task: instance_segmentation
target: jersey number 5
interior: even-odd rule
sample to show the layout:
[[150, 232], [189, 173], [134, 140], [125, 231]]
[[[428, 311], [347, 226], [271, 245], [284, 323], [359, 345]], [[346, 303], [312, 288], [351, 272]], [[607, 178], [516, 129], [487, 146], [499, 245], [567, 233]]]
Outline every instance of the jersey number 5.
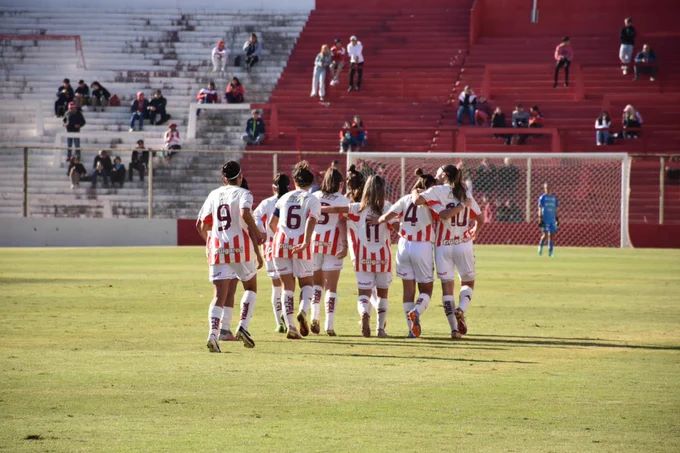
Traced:
[[223, 224], [218, 227], [218, 231], [222, 231], [227, 230], [230, 228], [232, 220], [229, 208], [229, 205], [223, 204], [218, 207], [217, 212], [217, 219]]
[[[317, 223], [319, 225], [326, 225], [329, 221], [329, 215], [326, 213], [322, 213], [320, 218]], [[323, 202], [322, 201], [321, 206], [329, 206], [331, 205], [325, 202]]]

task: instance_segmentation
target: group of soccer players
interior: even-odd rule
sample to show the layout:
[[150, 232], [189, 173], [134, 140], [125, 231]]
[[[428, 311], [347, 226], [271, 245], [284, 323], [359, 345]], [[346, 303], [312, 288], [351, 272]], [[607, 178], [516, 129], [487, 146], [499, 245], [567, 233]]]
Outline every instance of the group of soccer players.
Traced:
[[[335, 336], [334, 317], [339, 299], [338, 282], [344, 259], [349, 252], [356, 278], [358, 309], [363, 337], [371, 337], [371, 312], [376, 311], [376, 336], [385, 338], [389, 288], [392, 281], [391, 231], [395, 229], [399, 236], [396, 257], [396, 273], [403, 283], [403, 310], [409, 337], [419, 337], [421, 333], [421, 317], [429, 305], [433, 290], [435, 265], [442, 287], [444, 312], [451, 330], [451, 339], [457, 340], [467, 333], [465, 314], [472, 300], [475, 280], [473, 241], [485, 221], [482, 210], [461, 181], [461, 171], [454, 165], [441, 166], [433, 176], [418, 169], [416, 182], [411, 192], [392, 204], [386, 200], [386, 181], [379, 174], [366, 177], [351, 166], [345, 176], [332, 166], [325, 172], [318, 191], [311, 192], [315, 177], [305, 160], [294, 166], [291, 177], [279, 173], [272, 182], [273, 195], [262, 201], [254, 210], [252, 193], [242, 187], [243, 176], [239, 162], [229, 161], [221, 168], [224, 185], [212, 191], [201, 208], [197, 222], [197, 229], [205, 241], [209, 267], [209, 280], [214, 284], [214, 293], [209, 310], [209, 331], [207, 345], [210, 352], [221, 352], [219, 342], [238, 340], [251, 349], [255, 344], [248, 328], [257, 300], [256, 271], [264, 266], [272, 283], [272, 305], [277, 330], [293, 340], [321, 332], [321, 301], [326, 316], [323, 329], [328, 336]], [[231, 328], [235, 294], [238, 282], [242, 283], [244, 292], [240, 302], [240, 318], [234, 335]], [[457, 300], [453, 290], [456, 272], [461, 279]], [[296, 281], [299, 286], [300, 299], [297, 314], [295, 308]]]

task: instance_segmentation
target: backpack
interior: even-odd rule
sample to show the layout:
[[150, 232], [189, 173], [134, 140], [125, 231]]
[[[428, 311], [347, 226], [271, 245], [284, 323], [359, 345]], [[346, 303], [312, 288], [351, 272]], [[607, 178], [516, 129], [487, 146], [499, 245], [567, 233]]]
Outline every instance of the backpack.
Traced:
[[115, 94], [111, 96], [109, 100], [109, 106], [116, 107], [121, 105], [121, 102], [119, 98], [116, 94]]

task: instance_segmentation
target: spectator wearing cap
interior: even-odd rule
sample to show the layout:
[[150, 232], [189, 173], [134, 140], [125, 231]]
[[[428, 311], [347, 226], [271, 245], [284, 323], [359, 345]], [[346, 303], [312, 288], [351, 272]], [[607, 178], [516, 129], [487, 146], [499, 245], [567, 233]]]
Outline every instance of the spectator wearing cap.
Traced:
[[[68, 110], [65, 114], [63, 120], [63, 125], [68, 133], [79, 133], [81, 128], [86, 124], [85, 118], [81, 111], [77, 107], [73, 101], [68, 104]], [[70, 160], [72, 153], [72, 147], [75, 147], [75, 155], [80, 158], [80, 139], [76, 137], [67, 136], [67, 161]]]
[[260, 118], [260, 114], [258, 110], [252, 110], [252, 117], [247, 121], [245, 130], [245, 134], [243, 134], [242, 138], [245, 143], [249, 145], [259, 145], [264, 141], [265, 137], [265, 125], [264, 120]]
[[61, 86], [59, 86], [56, 94], [57, 98], [54, 105], [55, 116], [60, 117], [64, 115], [68, 105], [74, 98], [74, 91], [72, 87], [68, 78], [64, 78]]
[[76, 106], [79, 108], [85, 105], [89, 105], [90, 101], [90, 87], [86, 84], [84, 80], [79, 80], [78, 85], [75, 90], [75, 98]]
[[233, 77], [227, 86], [225, 92], [225, 99], [227, 103], [244, 103], [245, 88], [237, 77]]
[[175, 123], [171, 123], [166, 131], [164, 135], [164, 150], [163, 156], [168, 160], [174, 155], [173, 151], [181, 149], [181, 141], [179, 132]]
[[[354, 35], [350, 37], [350, 42], [347, 46], [347, 52], [350, 62], [350, 68], [348, 92], [355, 91], [359, 91], [361, 87], [364, 61], [362, 44]], [[354, 81], [355, 73], [357, 76], [357, 82]]]
[[227, 52], [224, 40], [221, 39], [217, 41], [216, 46], [212, 50], [212, 61], [213, 67], [212, 72], [218, 72], [216, 71], [224, 72], [227, 59]]
[[143, 124], [147, 111], [149, 105], [149, 101], [145, 97], [143, 92], [138, 92], [135, 99], [132, 103], [130, 109], [131, 113], [130, 126], [129, 132], [135, 132], [135, 122], [138, 121], [139, 125], [139, 131], [143, 131]]
[[344, 46], [339, 38], [335, 38], [334, 43], [330, 50], [331, 51], [332, 61], [330, 65], [331, 75], [332, 73], [332, 79], [330, 83], [331, 86], [336, 86], [339, 82], [339, 77], [341, 72], [345, 65], [347, 58], [347, 52]]
[[146, 149], [144, 141], [140, 139], [137, 142], [136, 148], [132, 150], [131, 160], [128, 167], [128, 178], [130, 182], [133, 180], [133, 171], [137, 171], [141, 182], [143, 182], [148, 167], [149, 155], [149, 151]]
[[151, 125], [160, 125], [166, 121], [171, 117], [166, 113], [167, 100], [162, 94], [161, 90], [159, 89], [154, 92], [152, 99], [149, 102], [147, 110], [148, 117]]
[[100, 106], [103, 112], [104, 107], [108, 106], [109, 100], [111, 96], [110, 92], [105, 88], [97, 81], [94, 81], [91, 85], [91, 104], [95, 112]]

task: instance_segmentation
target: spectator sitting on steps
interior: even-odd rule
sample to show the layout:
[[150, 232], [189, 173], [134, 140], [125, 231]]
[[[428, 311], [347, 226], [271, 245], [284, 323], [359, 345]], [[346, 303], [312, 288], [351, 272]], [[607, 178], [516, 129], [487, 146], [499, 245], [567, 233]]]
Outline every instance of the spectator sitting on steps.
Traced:
[[[85, 119], [81, 111], [77, 109], [75, 102], [71, 101], [68, 105], [69, 109], [64, 116], [63, 121], [63, 125], [68, 133], [79, 133], [81, 129], [86, 123]], [[75, 155], [80, 157], [80, 138], [76, 137], [69, 137], [67, 139], [67, 156], [66, 160], [69, 161], [72, 153], [72, 147], [75, 147]]]
[[145, 147], [144, 141], [140, 139], [137, 142], [137, 147], [132, 151], [131, 160], [128, 169], [128, 173], [129, 181], [132, 182], [133, 178], [133, 170], [136, 170], [138, 173], [140, 181], [143, 182], [148, 167], [149, 155], [149, 151]]
[[245, 130], [245, 134], [243, 134], [242, 138], [245, 143], [249, 145], [259, 145], [264, 141], [265, 137], [265, 125], [264, 120], [260, 118], [260, 114], [258, 110], [252, 110], [252, 118], [248, 119]]
[[255, 64], [259, 62], [262, 47], [255, 33], [251, 33], [249, 39], [244, 43], [243, 50], [245, 53], [245, 67], [248, 72]]
[[622, 116], [623, 138], [633, 138], [637, 139], [639, 136], [639, 131], [630, 131], [631, 128], [638, 129], [642, 127], [643, 122], [642, 118], [640, 114], [633, 106], [629, 104], [624, 108]]
[[94, 169], [92, 177], [92, 187], [96, 189], [97, 179], [102, 178], [104, 187], [109, 187], [110, 183], [110, 178], [113, 167], [111, 160], [106, 150], [100, 150], [98, 154], [95, 158], [93, 167]]
[[[219, 99], [218, 94], [216, 90], [214, 81], [210, 81], [208, 88], [203, 88], [197, 93], [196, 99], [199, 104], [211, 104], [218, 103]], [[200, 109], [197, 109], [196, 115], [199, 116], [200, 114]]]
[[465, 86], [461, 92], [458, 98], [459, 102], [459, 106], [457, 110], [457, 123], [459, 127], [462, 126], [463, 115], [466, 113], [468, 114], [470, 125], [473, 126], [475, 125], [475, 112], [477, 101], [476, 96], [469, 86]]
[[122, 188], [124, 183], [125, 179], [126, 170], [124, 165], [123, 165], [120, 157], [116, 156], [114, 159], [113, 166], [111, 172], [111, 182], [113, 187], [117, 186]]
[[213, 66], [212, 72], [218, 72], [216, 71], [224, 72], [226, 63], [228, 58], [224, 40], [221, 39], [217, 41], [217, 45], [213, 48], [211, 57]]
[[[506, 119], [504, 114], [498, 105], [491, 117], [491, 128], [503, 128], [507, 127]], [[510, 145], [512, 136], [505, 134], [494, 134], [494, 138], [499, 138], [504, 140], [506, 145]]]
[[634, 75], [634, 80], [637, 80], [640, 74], [649, 74], [649, 81], [654, 81], [657, 73], [657, 66], [655, 53], [648, 44], [644, 44], [641, 52], [638, 53], [635, 58]]
[[135, 129], [135, 122], [138, 121], [139, 125], [139, 131], [143, 131], [143, 124], [149, 104], [148, 100], [145, 98], [144, 93], [140, 91], [136, 95], [135, 99], [132, 103], [130, 108], [131, 116], [130, 123], [130, 127], [129, 131], [134, 133]]
[[71, 182], [71, 190], [79, 187], [80, 180], [83, 179], [84, 180], [87, 173], [86, 169], [80, 161], [80, 158], [77, 156], [73, 156], [70, 161], [69, 168], [68, 166], [67, 174]]
[[475, 117], [476, 125], [483, 126], [488, 123], [493, 113], [493, 109], [491, 105], [485, 97], [479, 97], [477, 101], [475, 113]]
[[[172, 117], [166, 113], [167, 100], [164, 97], [160, 89], [155, 91], [147, 109], [147, 114], [151, 125], [158, 125], [162, 124]], [[157, 116], [159, 117], [157, 121]]]
[[227, 103], [244, 103], [245, 88], [237, 77], [233, 77], [227, 86], [225, 92], [225, 99]]
[[101, 85], [98, 81], [94, 81], [91, 85], [91, 104], [94, 111], [97, 111], [97, 107], [101, 107], [101, 111], [104, 111], [104, 107], [108, 106], [111, 95], [108, 90]]
[[[529, 124], [530, 114], [525, 111], [522, 104], [518, 104], [512, 114], [512, 128], [528, 128]], [[519, 143], [524, 143], [527, 139], [521, 139], [521, 135], [517, 135], [516, 138]]]
[[79, 80], [78, 85], [75, 90], [75, 97], [74, 99], [79, 110], [82, 106], [89, 105], [90, 101], [90, 89], [87, 84], [83, 80]]
[[332, 61], [330, 67], [332, 78], [330, 85], [335, 86], [339, 84], [339, 77], [346, 63], [347, 53], [345, 48], [339, 38], [335, 38], [334, 43], [330, 50], [332, 57]]
[[70, 84], [70, 80], [67, 78], [65, 78], [62, 83], [59, 87], [57, 91], [57, 99], [54, 105], [55, 116], [60, 117], [64, 115], [68, 104], [74, 99], [74, 91]]
[[177, 125], [175, 123], [171, 123], [168, 128], [164, 135], [164, 150], [165, 150], [163, 154], [166, 160], [169, 161], [175, 153], [173, 151], [181, 149], [181, 142], [180, 135], [177, 129]]

